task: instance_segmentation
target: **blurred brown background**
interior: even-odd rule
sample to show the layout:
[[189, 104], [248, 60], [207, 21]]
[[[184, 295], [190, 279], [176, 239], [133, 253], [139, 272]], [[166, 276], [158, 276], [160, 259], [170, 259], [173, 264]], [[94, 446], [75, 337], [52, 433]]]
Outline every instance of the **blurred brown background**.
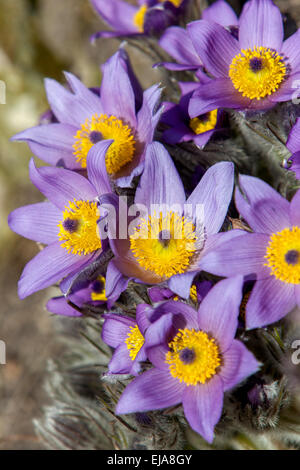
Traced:
[[[39, 116], [47, 107], [43, 85], [43, 77], [51, 77], [63, 82], [62, 69], [76, 73], [88, 86], [97, 86], [100, 82], [99, 65], [115, 51], [119, 44], [118, 40], [99, 40], [92, 46], [89, 41], [89, 36], [103, 27], [88, 0], [0, 0], [0, 79], [6, 83], [6, 104], [0, 104], [0, 340], [5, 341], [7, 349], [7, 365], [0, 365], [0, 449], [38, 449], [44, 447], [35, 436], [31, 421], [33, 417], [38, 416], [46, 399], [43, 390], [44, 374], [47, 358], [57, 356], [62, 352], [55, 334], [55, 318], [50, 316], [44, 308], [45, 302], [56, 291], [52, 289], [38, 293], [23, 301], [17, 298], [17, 280], [24, 266], [37, 252], [35, 244], [10, 232], [6, 222], [8, 213], [16, 207], [40, 201], [42, 197], [31, 184], [28, 177], [28, 163], [31, 156], [26, 144], [9, 142], [9, 138], [17, 132], [37, 124]], [[151, 62], [131, 48], [130, 53], [136, 73], [145, 87], [161, 80], [160, 71], [151, 70]], [[299, 0], [280, 0], [279, 4], [284, 11], [289, 10], [300, 19]]]

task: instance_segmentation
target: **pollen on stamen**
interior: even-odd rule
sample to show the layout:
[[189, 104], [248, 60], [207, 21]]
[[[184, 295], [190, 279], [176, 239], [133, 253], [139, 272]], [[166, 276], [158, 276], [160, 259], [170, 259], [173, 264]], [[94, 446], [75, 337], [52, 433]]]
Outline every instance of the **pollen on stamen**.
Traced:
[[295, 284], [300, 284], [300, 227], [294, 226], [294, 227], [285, 229], [280, 232], [274, 233], [270, 238], [266, 251], [265, 257], [266, 261], [265, 265], [269, 267], [271, 274], [275, 276], [279, 280], [286, 283]]
[[69, 206], [65, 208], [63, 215], [63, 220], [58, 224], [59, 230], [58, 237], [61, 242], [61, 246], [67, 250], [70, 253], [81, 255], [89, 254], [97, 250], [101, 249], [101, 240], [99, 235], [97, 223], [100, 215], [98, 210], [97, 203], [88, 201], [76, 200], [69, 202]]
[[269, 48], [263, 47], [256, 47], [251, 49], [242, 50], [241, 53], [234, 57], [229, 68], [229, 76], [234, 87], [246, 98], [260, 100], [277, 91], [279, 87], [286, 77], [288, 72], [288, 67], [285, 63], [284, 58], [280, 56], [277, 52]]
[[193, 130], [194, 133], [198, 135], [208, 131], [212, 130], [216, 127], [218, 116], [218, 110], [216, 109], [211, 111], [197, 117], [191, 119], [189, 123], [189, 127]]
[[185, 328], [179, 330], [177, 334], [169, 344], [170, 351], [166, 353], [165, 360], [169, 366], [169, 370], [172, 376], [187, 385], [194, 385], [203, 384], [217, 373], [218, 369], [221, 364], [221, 356], [217, 345], [214, 338], [210, 338], [206, 332], [199, 330]]
[[133, 159], [135, 152], [135, 146], [136, 144], [132, 130], [120, 119], [114, 116], [108, 116], [104, 114], [99, 115], [95, 113], [91, 118], [86, 120], [81, 126], [74, 137], [75, 142], [73, 146], [75, 159], [80, 163], [83, 168], [86, 168], [86, 161], [89, 150], [97, 143], [102, 140], [113, 140], [107, 151], [105, 159], [107, 171], [111, 176], [116, 173]]
[[94, 301], [107, 301], [105, 288], [106, 282], [105, 277], [104, 277], [100, 275], [93, 282], [91, 286], [91, 291], [92, 289], [91, 295], [91, 299]]
[[134, 326], [136, 327], [130, 327], [130, 332], [129, 332], [125, 341], [128, 351], [129, 349], [129, 354], [132, 361], [134, 361], [145, 341], [145, 340], [142, 334], [139, 329], [138, 325]]
[[173, 212], [169, 212], [164, 216], [161, 212], [157, 217], [156, 214], [149, 216], [148, 220], [143, 219], [130, 238], [130, 247], [133, 254], [139, 264], [145, 269], [155, 274], [163, 279], [167, 279], [173, 275], [185, 272], [189, 266], [200, 245], [203, 246], [203, 239], [198, 238], [193, 223]]

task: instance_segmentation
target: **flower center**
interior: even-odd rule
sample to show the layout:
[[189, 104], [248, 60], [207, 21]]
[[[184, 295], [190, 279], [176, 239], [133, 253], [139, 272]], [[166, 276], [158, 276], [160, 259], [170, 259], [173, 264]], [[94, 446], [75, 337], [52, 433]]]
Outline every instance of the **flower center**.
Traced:
[[129, 351], [130, 358], [134, 361], [137, 355], [144, 343], [144, 338], [137, 325], [134, 327], [130, 326], [130, 332], [127, 337], [125, 341], [126, 344]]
[[292, 284], [300, 284], [300, 228], [295, 225], [292, 229], [288, 228], [274, 234], [270, 238], [265, 257], [267, 261], [266, 265], [271, 269], [271, 273], [278, 279], [284, 282]]
[[138, 28], [139, 32], [143, 33], [144, 31], [144, 21], [145, 15], [148, 9], [147, 5], [142, 5], [138, 10], [134, 16], [133, 21], [134, 25]]
[[105, 287], [106, 281], [104, 277], [100, 275], [97, 278], [92, 284], [91, 288], [92, 290], [91, 295], [91, 299], [94, 301], [105, 301], [107, 300], [106, 296]]
[[214, 110], [206, 113], [197, 117], [191, 119], [189, 123], [190, 128], [194, 131], [194, 133], [198, 135], [208, 131], [214, 129], [217, 123], [217, 116], [218, 110], [216, 109]]
[[63, 216], [63, 220], [58, 225], [59, 229], [58, 237], [63, 243], [60, 245], [65, 248], [70, 253], [82, 255], [83, 254], [88, 254], [101, 248], [101, 240], [98, 231], [97, 222], [99, 218], [99, 213], [96, 202], [83, 201], [79, 200], [79, 201], [74, 200], [74, 202], [69, 201], [69, 207], [66, 207]]
[[119, 119], [114, 116], [108, 116], [104, 114], [99, 115], [95, 114], [91, 119], [87, 119], [74, 137], [75, 141], [73, 147], [76, 160], [81, 163], [82, 168], [86, 168], [86, 164], [87, 154], [94, 144], [102, 140], [114, 140], [106, 153], [106, 167], [109, 174], [113, 174], [119, 171], [123, 166], [132, 161], [135, 150], [135, 142], [132, 130]]
[[147, 220], [143, 219], [130, 238], [130, 242], [131, 250], [141, 266], [147, 270], [163, 278], [168, 278], [173, 275], [185, 272], [189, 266], [192, 258], [198, 248], [197, 243], [197, 238], [193, 223], [173, 212], [169, 212], [165, 217], [161, 212], [157, 218], [156, 214], [149, 216]]
[[229, 75], [235, 88], [244, 96], [251, 99], [255, 99], [259, 100], [275, 92], [286, 77], [287, 72], [287, 68], [283, 58], [274, 50], [264, 47], [256, 47], [253, 49], [242, 50], [240, 54], [233, 58], [232, 62], [229, 69]]
[[217, 369], [221, 363], [221, 359], [218, 347], [214, 339], [210, 339], [206, 333], [202, 331], [196, 331], [193, 329], [180, 329], [172, 342], [169, 343], [170, 350], [166, 355], [166, 361], [169, 365], [171, 375], [187, 385], [196, 385], [200, 383], [204, 384], [209, 379], [216, 374]]

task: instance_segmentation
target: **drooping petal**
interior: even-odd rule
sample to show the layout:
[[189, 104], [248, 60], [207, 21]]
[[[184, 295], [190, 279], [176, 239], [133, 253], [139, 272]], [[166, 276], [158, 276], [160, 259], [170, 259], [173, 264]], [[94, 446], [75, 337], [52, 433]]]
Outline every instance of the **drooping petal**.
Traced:
[[214, 165], [208, 169], [187, 201], [187, 204], [192, 204], [194, 207], [202, 205], [203, 209], [205, 231], [207, 235], [217, 233], [221, 227], [224, 221], [232, 195], [234, 180], [234, 165], [230, 162], [221, 162]]
[[252, 291], [246, 306], [246, 324], [248, 329], [259, 328], [278, 321], [289, 313], [296, 306], [295, 288], [295, 284], [288, 284], [276, 279], [274, 276], [270, 276], [269, 278], [257, 281]]
[[57, 297], [50, 299], [47, 303], [46, 307], [48, 311], [54, 314], [63, 316], [72, 317], [81, 317], [82, 315], [80, 312], [67, 303], [66, 297], [62, 296], [61, 297]]
[[150, 210], [152, 205], [156, 204], [160, 205], [165, 204], [170, 207], [174, 204], [183, 205], [185, 201], [185, 192], [180, 178], [172, 160], [164, 146], [158, 142], [154, 142], [147, 147], [145, 161], [144, 171], [142, 175], [136, 192], [135, 199], [135, 204], [143, 204]]
[[221, 379], [216, 375], [204, 384], [186, 387], [183, 396], [183, 407], [185, 415], [191, 427], [204, 438], [207, 442], [212, 443], [214, 438], [214, 428], [220, 419], [223, 406], [223, 388]]
[[117, 266], [114, 259], [109, 262], [107, 269], [106, 276], [106, 296], [108, 300], [116, 300], [127, 287], [130, 279], [122, 275]]
[[300, 151], [300, 118], [298, 118], [289, 135], [286, 146], [289, 149], [291, 153], [295, 153], [299, 151]]
[[240, 53], [240, 50], [238, 42], [225, 28], [218, 24], [203, 20], [200, 20], [189, 23], [187, 27], [194, 47], [205, 67], [214, 77], [219, 78], [228, 76], [229, 67], [234, 57]]
[[11, 213], [8, 218], [8, 225], [13, 231], [25, 237], [35, 241], [47, 244], [57, 241], [58, 229], [58, 224], [62, 217], [62, 213], [51, 203], [43, 202], [18, 208]]
[[101, 88], [101, 101], [104, 112], [108, 115], [113, 115], [119, 119], [123, 120], [127, 124], [134, 130], [136, 127], [136, 116], [134, 91], [127, 70], [126, 61], [124, 57], [126, 54], [124, 50], [120, 48], [102, 67], [103, 73]]
[[97, 12], [109, 26], [113, 27], [119, 31], [123, 30], [125, 34], [125, 32], [137, 32], [137, 28], [133, 22], [133, 18], [138, 9], [134, 6], [129, 4], [125, 1], [121, 0], [91, 0], [92, 4]]
[[148, 304], [138, 304], [136, 310], [136, 321], [138, 326], [140, 330], [143, 335], [150, 324], [150, 322], [147, 315], [150, 310], [152, 310], [151, 306]]
[[159, 111], [156, 111], [157, 106], [160, 98], [161, 93], [161, 89], [157, 84], [144, 92], [143, 99], [143, 103], [141, 108], [137, 116], [137, 134], [139, 142], [146, 144], [152, 143], [154, 132], [160, 117], [163, 110], [161, 107]]
[[238, 20], [237, 16], [234, 11], [231, 7], [226, 1], [222, 0], [216, 0], [212, 5], [202, 11], [202, 18], [207, 21], [215, 22], [225, 27], [228, 26], [238, 25]]
[[202, 63], [199, 57], [194, 48], [193, 44], [187, 31], [183, 28], [177, 26], [173, 26], [168, 28], [160, 39], [159, 44], [166, 52], [180, 64], [183, 64], [187, 66], [191, 66], [200, 67]]
[[112, 357], [108, 365], [108, 373], [111, 374], [129, 374], [131, 370], [133, 363], [132, 359], [130, 358], [129, 351], [126, 344], [124, 342], [120, 344], [119, 344], [114, 352]]
[[102, 340], [111, 347], [116, 348], [122, 343], [123, 343], [130, 332], [130, 327], [135, 327], [136, 322], [132, 319], [123, 315], [113, 314], [106, 314], [102, 316], [105, 320], [102, 329]]
[[294, 196], [290, 204], [290, 215], [291, 225], [300, 227], [300, 190], [298, 190]]
[[218, 108], [226, 108], [241, 109], [250, 108], [251, 100], [242, 96], [242, 94], [235, 89], [230, 79], [228, 78], [220, 78], [207, 83], [201, 84], [194, 93], [189, 104], [189, 113], [192, 118]]
[[253, 230], [264, 233], [272, 233], [281, 230], [290, 225], [289, 216], [289, 204], [287, 200], [282, 197], [279, 193], [261, 179], [246, 175], [240, 175], [239, 180], [241, 189], [244, 194], [245, 198], [238, 189], [236, 192], [235, 199], [237, 209]]
[[249, 351], [243, 343], [234, 339], [230, 347], [223, 356], [223, 361], [221, 369], [219, 374], [223, 382], [224, 391], [231, 389], [243, 381], [248, 377], [256, 372], [259, 368], [260, 364], [255, 358], [253, 354]]
[[25, 267], [18, 284], [18, 289], [19, 297], [22, 299], [39, 290], [46, 288], [55, 283], [67, 275], [75, 269], [80, 269], [82, 265], [93, 257], [89, 255], [83, 256], [68, 253], [66, 249], [61, 247], [60, 242], [59, 241], [49, 245], [37, 254]]
[[234, 238], [233, 240], [225, 241], [219, 244], [205, 255], [205, 259], [201, 260], [201, 267], [206, 271], [219, 276], [224, 276], [232, 277], [238, 275], [245, 275], [256, 274], [259, 278], [268, 277], [269, 273], [269, 268], [264, 267], [266, 250], [269, 241], [269, 237], [263, 234], [245, 233], [245, 234]]
[[179, 404], [181, 402], [185, 386], [166, 372], [154, 368], [147, 371], [135, 379], [127, 386], [120, 399], [116, 408], [116, 414], [123, 414], [161, 409]]
[[213, 287], [210, 290], [202, 301], [198, 311], [198, 316], [199, 328], [204, 331], [211, 334], [215, 339], [220, 348], [221, 352], [226, 351], [230, 346], [235, 335], [238, 323], [239, 309], [242, 299], [243, 276], [236, 276], [238, 277], [223, 280], [219, 282]]
[[100, 113], [101, 115], [102, 109], [100, 98], [82, 84], [85, 90], [75, 94], [69, 91], [53, 79], [45, 79], [45, 87], [49, 104], [58, 121], [64, 124], [68, 124], [79, 128], [87, 119], [92, 117], [93, 114]]
[[[11, 140], [18, 141], [26, 141], [30, 144], [32, 143], [37, 144], [32, 148], [37, 150], [36, 156], [49, 163], [55, 166], [65, 166], [72, 168], [77, 168], [76, 159], [73, 153], [74, 136], [76, 136], [77, 128], [68, 124], [60, 124], [54, 123], [52, 124], [42, 125], [28, 129], [12, 137]], [[61, 163], [63, 160], [63, 165]]]
[[279, 53], [281, 50], [283, 39], [283, 23], [281, 13], [278, 7], [270, 0], [250, 0], [245, 4], [239, 20], [239, 41], [241, 49], [245, 49], [263, 46], [274, 49]]
[[98, 196], [108, 193], [112, 191], [109, 177], [107, 173], [105, 159], [106, 153], [108, 149], [112, 142], [111, 140], [105, 140], [92, 146], [87, 156], [87, 167], [88, 179], [93, 185]]
[[78, 200], [93, 200], [97, 195], [96, 191], [88, 180], [79, 174], [68, 170], [54, 167], [44, 167], [36, 168], [33, 158], [30, 162], [29, 167], [30, 178], [33, 184], [57, 207], [63, 210], [69, 203], [69, 201]]
[[193, 282], [193, 280], [196, 275], [198, 271], [189, 271], [187, 272], [182, 274], [178, 274], [171, 277], [168, 282], [168, 285], [172, 291], [184, 299], [188, 299], [190, 294], [190, 289]]

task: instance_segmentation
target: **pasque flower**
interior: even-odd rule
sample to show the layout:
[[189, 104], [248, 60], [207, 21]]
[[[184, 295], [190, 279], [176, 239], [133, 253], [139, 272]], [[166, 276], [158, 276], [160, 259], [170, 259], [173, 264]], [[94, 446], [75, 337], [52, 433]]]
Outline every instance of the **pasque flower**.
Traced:
[[[166, 69], [178, 71], [183, 70], [194, 70], [200, 68], [203, 64], [186, 29], [178, 26], [170, 26], [165, 32], [160, 39], [159, 44], [172, 58], [176, 60], [177, 63], [163, 62], [156, 65], [163, 65]], [[238, 19], [234, 11], [226, 1], [222, 0], [218, 0], [202, 11], [202, 18], [208, 21], [215, 22], [225, 27], [228, 27], [232, 33], [236, 34]]]
[[239, 178], [241, 191], [237, 190], [235, 195], [236, 205], [240, 214], [250, 226], [254, 233], [247, 232], [228, 243], [221, 244], [210, 254], [206, 258], [206, 270], [220, 276], [253, 275], [256, 281], [246, 306], [246, 324], [248, 328], [261, 327], [270, 324], [279, 320], [289, 313], [296, 305], [300, 306], [300, 190], [296, 193], [290, 203], [272, 188], [260, 179], [242, 174]]
[[167, 282], [170, 289], [184, 298], [188, 298], [193, 280], [196, 275], [202, 268], [202, 263], [207, 255], [219, 241], [219, 237], [230, 237], [231, 233], [216, 235], [224, 221], [232, 195], [234, 170], [232, 162], [221, 162], [211, 167], [205, 174], [191, 195], [186, 199], [182, 182], [168, 153], [161, 144], [155, 142], [148, 146], [145, 162], [145, 168], [140, 180], [135, 196], [135, 204], [143, 206], [147, 211], [146, 217], [140, 217], [132, 233], [125, 240], [118, 237], [109, 241], [115, 257], [108, 265], [106, 281], [107, 297], [111, 295], [119, 282], [124, 282], [124, 277], [134, 279], [147, 284], [158, 284], [162, 282]]
[[111, 142], [104, 141], [97, 144], [90, 150], [87, 161], [87, 169], [88, 179], [75, 172], [55, 167], [46, 167], [36, 168], [33, 159], [30, 163], [30, 178], [33, 183], [49, 201], [30, 205], [18, 208], [9, 215], [8, 222], [11, 229], [20, 235], [48, 246], [41, 251], [26, 265], [19, 282], [19, 295], [22, 299], [35, 292], [51, 285], [65, 277], [74, 274], [100, 256], [105, 246], [101, 240], [98, 229], [97, 221], [107, 215], [98, 208], [97, 197], [112, 191], [105, 166], [99, 165], [99, 161], [104, 161], [106, 152]]
[[104, 140], [113, 140], [113, 144], [109, 148], [106, 155], [106, 163], [107, 171], [113, 179], [119, 179], [119, 184], [129, 185], [133, 176], [139, 174], [142, 170], [146, 147], [152, 141], [154, 131], [161, 112], [157, 110], [157, 104], [160, 94], [159, 86], [153, 86], [143, 93], [132, 71], [128, 57], [124, 49], [120, 48], [103, 66], [103, 77], [99, 96], [84, 86], [73, 74], [65, 73], [72, 92], [67, 90], [55, 81], [48, 78], [45, 83], [48, 100], [52, 110], [59, 122], [39, 126], [26, 130], [14, 136], [12, 140], [23, 140], [27, 141], [33, 153], [43, 160], [55, 166], [60, 166], [74, 170], [85, 169], [88, 151], [98, 142]]
[[145, 340], [144, 335], [150, 323], [145, 314], [145, 307], [138, 304], [136, 314], [136, 320], [126, 316], [112, 313], [103, 315], [105, 320], [102, 329], [102, 340], [111, 347], [116, 349], [108, 366], [108, 374], [126, 374], [137, 375], [140, 370], [140, 363], [147, 360], [147, 356], [145, 348]]
[[57, 315], [74, 317], [78, 317], [82, 316], [85, 309], [89, 309], [90, 306], [95, 307], [106, 304], [105, 285], [105, 276], [99, 275], [92, 281], [85, 284], [87, 285], [76, 289], [67, 296], [60, 296], [51, 298], [47, 303], [46, 307], [48, 311]]
[[235, 339], [240, 304], [242, 297], [243, 277], [237, 277], [221, 281], [212, 288], [201, 303], [198, 312], [188, 305], [181, 302], [168, 301], [147, 313], [152, 324], [148, 328], [145, 335], [145, 347], [149, 359], [155, 367], [138, 376], [127, 386], [120, 399], [116, 408], [116, 413], [121, 414], [154, 410], [182, 404], [186, 418], [192, 428], [211, 444], [214, 437], [214, 427], [221, 417], [224, 392], [231, 389], [257, 371], [259, 364], [243, 343]]
[[[198, 88], [199, 84], [196, 82], [179, 82], [178, 84], [181, 90], [181, 98], [178, 104], [168, 102], [164, 102], [164, 111], [161, 118], [161, 122], [166, 124], [170, 127], [163, 134], [163, 139], [166, 143], [171, 144], [188, 141], [192, 141], [198, 146], [202, 148], [205, 146], [216, 130], [221, 127], [222, 113], [216, 109], [204, 114], [199, 114], [198, 116], [191, 119], [188, 113], [189, 102], [194, 91]], [[212, 81], [202, 73], [202, 81]]]
[[136, 6], [122, 0], [91, 0], [93, 7], [101, 17], [113, 30], [111, 31], [100, 31], [92, 36], [92, 39], [103, 37], [131, 36], [144, 34], [147, 35], [158, 35], [171, 25], [177, 23], [179, 15], [182, 15], [189, 0], [138, 0]]
[[283, 25], [280, 11], [271, 0], [250, 0], [245, 5], [239, 20], [239, 28], [238, 39], [221, 25], [204, 20], [195, 21], [188, 25], [188, 31], [194, 47], [200, 58], [205, 68], [215, 79], [212, 83], [200, 85], [191, 100], [189, 110], [192, 117], [197, 116], [199, 109], [204, 112], [217, 108], [258, 109], [262, 110], [270, 108], [278, 102], [289, 101], [295, 91], [295, 82], [300, 76], [300, 62], [298, 53], [300, 40], [299, 30], [283, 42]]
[[298, 118], [296, 122], [289, 135], [287, 143], [287, 147], [292, 153], [292, 155], [290, 159], [292, 163], [290, 169], [292, 172], [293, 170], [297, 179], [300, 179], [300, 118]]

